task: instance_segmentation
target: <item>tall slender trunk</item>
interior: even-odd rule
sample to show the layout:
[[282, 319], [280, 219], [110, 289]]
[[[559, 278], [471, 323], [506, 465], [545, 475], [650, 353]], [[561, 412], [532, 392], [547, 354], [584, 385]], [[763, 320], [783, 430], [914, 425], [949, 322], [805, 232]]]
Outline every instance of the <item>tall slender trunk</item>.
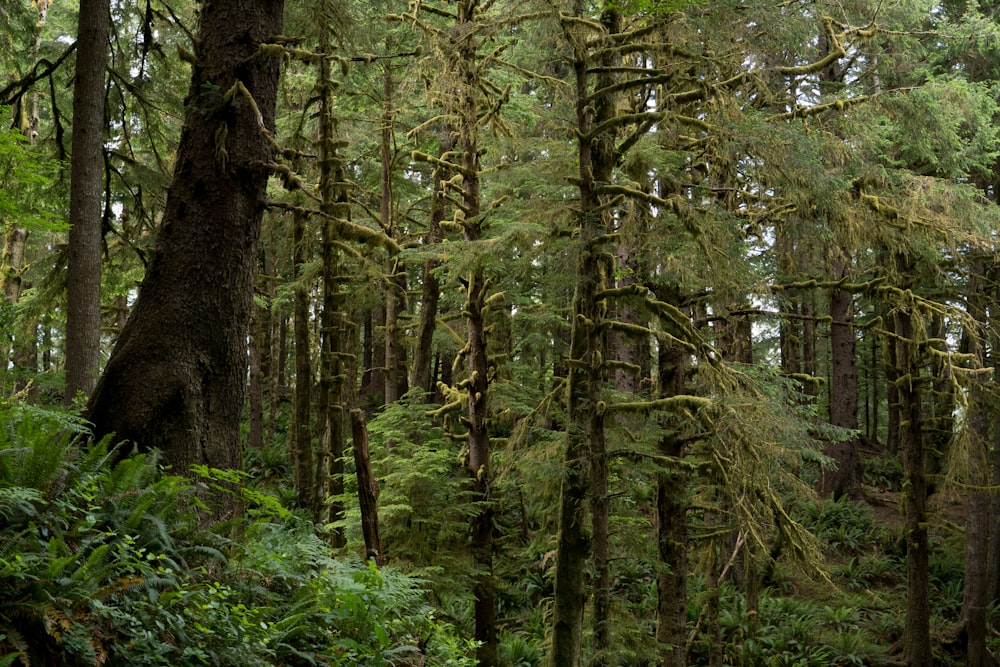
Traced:
[[[568, 26], [563, 28], [572, 47], [575, 82], [576, 128], [578, 134], [579, 250], [571, 334], [567, 408], [568, 429], [561, 492], [552, 643], [554, 667], [578, 667], [581, 655], [583, 614], [586, 598], [586, 561], [593, 548], [594, 636], [595, 664], [603, 664], [610, 646], [610, 577], [609, 573], [607, 467], [604, 413], [604, 380], [607, 339], [602, 324], [607, 303], [597, 297], [608, 285], [610, 270], [600, 238], [607, 233], [607, 222], [597, 190], [599, 183], [612, 183], [616, 159], [613, 137], [606, 134], [590, 137], [591, 128], [614, 116], [614, 102], [605, 95], [594, 99], [590, 95], [590, 70], [593, 64], [585, 39]], [[604, 35], [617, 33], [622, 25], [618, 10], [608, 9], [600, 15]], [[592, 536], [586, 533], [586, 500], [590, 499]], [[603, 77], [594, 86], [604, 89], [610, 81]]]
[[[656, 636], [660, 667], [686, 667], [687, 573], [688, 554], [687, 493], [687, 474], [682, 469], [674, 470], [664, 469], [657, 473], [656, 505], [658, 558], [657, 583], [657, 617]], [[658, 356], [658, 383], [661, 397], [675, 396], [684, 392], [684, 352], [681, 348], [661, 343]], [[669, 460], [680, 460], [684, 455], [684, 443], [673, 430], [666, 430], [661, 438], [659, 445], [659, 454]]]
[[[486, 318], [487, 279], [483, 267], [477, 266], [466, 275], [466, 360], [469, 376], [465, 379], [468, 425], [468, 471], [471, 481], [473, 499], [479, 506], [471, 520], [472, 550], [479, 572], [474, 585], [475, 607], [475, 637], [480, 643], [476, 658], [480, 667], [492, 667], [497, 664], [497, 639], [495, 623], [495, 592], [492, 578], [493, 558], [493, 508], [491, 500], [490, 438], [488, 420], [488, 397], [491, 373], [487, 353]], [[463, 230], [465, 242], [474, 243], [482, 239], [479, 145], [478, 141], [480, 80], [476, 32], [478, 0], [460, 0], [458, 4], [457, 25], [463, 36], [456, 45], [457, 98], [455, 111], [458, 119], [458, 145], [462, 155], [459, 162], [462, 178], [462, 203], [465, 215]]]
[[[327, 216], [322, 235], [322, 311], [320, 317], [321, 370], [317, 426], [320, 444], [316, 480], [317, 510], [321, 508], [325, 498], [332, 498], [324, 513], [318, 511], [317, 518], [322, 521], [339, 522], [344, 517], [344, 503], [338, 499], [344, 492], [344, 456], [346, 437], [345, 385], [349, 376], [345, 373], [348, 339], [348, 327], [345, 322], [343, 298], [338, 281], [341, 270], [340, 255], [335, 246], [337, 235], [331, 218], [349, 219], [350, 213], [344, 182], [343, 159], [337, 154], [331, 62], [325, 58], [321, 61], [320, 120], [320, 171], [321, 209]], [[321, 48], [325, 54], [332, 50], [332, 36], [325, 25], [321, 30]], [[346, 541], [342, 529], [336, 528], [330, 536], [334, 547], [343, 546]]]
[[96, 386], [100, 363], [100, 319], [101, 255], [105, 112], [105, 72], [108, 55], [108, 35], [110, 27], [110, 0], [81, 0], [80, 6], [75, 76], [70, 194], [70, 227], [68, 244], [66, 332], [66, 375], [64, 397], [65, 405], [72, 405], [79, 393], [88, 398]]
[[[991, 476], [988, 446], [990, 442], [989, 399], [979, 379], [974, 379], [970, 388], [967, 418], [971, 441], [970, 451], [968, 513], [965, 534], [965, 567], [962, 614], [966, 643], [966, 664], [970, 667], [987, 667], [994, 664], [987, 647], [987, 607], [994, 600], [990, 597], [989, 580], [989, 548], [992, 534], [996, 531], [993, 518], [993, 503], [988, 488]], [[988, 308], [985, 296], [985, 261], [978, 258], [972, 262], [973, 266], [968, 283], [968, 310], [977, 325], [976, 330], [964, 332], [962, 344], [963, 351], [974, 356], [980, 369], [989, 364], [986, 335], [989, 330]]]
[[311, 420], [312, 382], [312, 358], [310, 336], [311, 319], [310, 314], [309, 284], [304, 274], [305, 268], [312, 258], [307, 255], [307, 247], [311, 256], [311, 243], [306, 237], [307, 221], [304, 214], [295, 213], [293, 223], [293, 272], [295, 283], [293, 302], [293, 321], [295, 348], [295, 376], [293, 429], [294, 445], [292, 456], [297, 503], [300, 508], [314, 511], [316, 507], [313, 482], [314, 470], [314, 453], [312, 443]]
[[[904, 632], [904, 648], [907, 664], [911, 667], [930, 667], [933, 663], [930, 639], [929, 570], [929, 549], [927, 523], [927, 484], [924, 467], [924, 451], [920, 386], [919, 342], [915, 338], [913, 305], [909, 303], [896, 304], [893, 324], [896, 337], [896, 366], [889, 369], [898, 391], [902, 426], [900, 435], [904, 472], [904, 493], [903, 502], [905, 518], [904, 526], [907, 551], [907, 599]], [[907, 275], [912, 275], [912, 262], [904, 257], [899, 263], [899, 269]]]
[[[416, 346], [414, 350], [413, 363], [413, 385], [420, 388], [429, 395], [435, 388], [432, 370], [433, 348], [433, 335], [435, 330], [440, 292], [440, 282], [435, 273], [439, 263], [435, 260], [428, 258], [423, 266], [421, 307]], [[447, 195], [444, 182], [447, 176], [444, 172], [444, 167], [439, 164], [434, 170], [429, 229], [426, 239], [426, 245], [432, 246], [441, 242], [442, 238], [441, 223], [446, 215]], [[445, 124], [440, 131], [440, 156], [443, 161], [448, 159], [454, 147], [451, 125]]]
[[[405, 373], [401, 376], [402, 349], [398, 322], [405, 298], [405, 285], [402, 281], [403, 264], [398, 257], [390, 257], [387, 263], [385, 287], [385, 353], [383, 397], [386, 405], [399, 401], [405, 386]], [[392, 60], [384, 60], [382, 112], [380, 124], [380, 223], [386, 234], [393, 237], [397, 232], [392, 212], [392, 154], [394, 114], [393, 103], [394, 84], [392, 73]], [[392, 43], [391, 38], [386, 38], [386, 51], [391, 51]]]

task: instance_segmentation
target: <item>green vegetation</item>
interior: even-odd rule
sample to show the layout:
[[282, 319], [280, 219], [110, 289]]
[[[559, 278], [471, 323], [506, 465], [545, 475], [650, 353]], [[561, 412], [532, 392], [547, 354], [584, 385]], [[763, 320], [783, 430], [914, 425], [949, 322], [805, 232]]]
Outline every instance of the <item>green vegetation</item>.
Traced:
[[419, 581], [392, 570], [379, 571], [371, 564], [337, 558], [307, 523], [273, 503], [247, 506], [235, 538], [232, 525], [207, 526], [195, 486], [185, 478], [165, 474], [155, 456], [109, 450], [106, 442], [86, 444], [83, 427], [76, 420], [48, 411], [6, 404], [0, 411], [0, 517], [0, 652], [2, 664], [123, 665], [360, 665], [413, 664], [468, 665], [468, 644], [428, 606]]
[[218, 0], [10, 1], [0, 14], [0, 522], [0, 667], [11, 665], [443, 665], [581, 667], [832, 665], [993, 667], [1000, 644], [1000, 399], [1000, 0], [601, 0]]

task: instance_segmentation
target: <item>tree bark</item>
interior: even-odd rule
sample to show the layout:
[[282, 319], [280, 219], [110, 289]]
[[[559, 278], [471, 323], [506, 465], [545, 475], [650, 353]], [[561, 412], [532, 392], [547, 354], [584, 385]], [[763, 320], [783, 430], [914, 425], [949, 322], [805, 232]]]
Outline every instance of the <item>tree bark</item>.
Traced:
[[[566, 33], [573, 50], [576, 121], [578, 135], [579, 251], [573, 306], [567, 397], [567, 443], [564, 458], [559, 519], [552, 646], [553, 667], [578, 667], [581, 658], [583, 613], [586, 600], [586, 562], [593, 549], [594, 635], [595, 664], [603, 664], [610, 646], [610, 581], [607, 542], [608, 499], [604, 409], [604, 379], [607, 338], [603, 325], [606, 302], [598, 300], [598, 294], [607, 287], [610, 269], [598, 239], [606, 234], [608, 224], [597, 189], [599, 183], [611, 183], [616, 160], [613, 137], [605, 133], [590, 138], [591, 128], [613, 117], [616, 108], [607, 94], [593, 99], [590, 90], [592, 56], [582, 36]], [[600, 15], [604, 33], [613, 35], [621, 29], [621, 17], [617, 10], [609, 9]], [[590, 499], [592, 536], [586, 533], [586, 500]], [[594, 87], [606, 88], [609, 81], [605, 78]], [[609, 54], [604, 64], [609, 64], [614, 57]]]
[[273, 126], [280, 59], [262, 55], [259, 46], [281, 36], [283, 0], [212, 0], [202, 6], [200, 31], [175, 169], [153, 258], [133, 310], [89, 404], [87, 414], [99, 437], [112, 432], [145, 450], [157, 448], [163, 451], [164, 461], [179, 473], [188, 473], [194, 463], [223, 468], [240, 467], [239, 422], [246, 390], [248, 328], [252, 303], [257, 245], [274, 150], [268, 132]]
[[[657, 616], [656, 637], [660, 667], [686, 667], [687, 575], [688, 563], [687, 474], [681, 470], [674, 471], [663, 469], [657, 474], [656, 502], [658, 559], [660, 566], [657, 571]], [[684, 351], [678, 347], [661, 344], [659, 352], [659, 372], [658, 383], [661, 397], [675, 396], [684, 392]], [[667, 430], [659, 442], [659, 455], [673, 459], [680, 459], [684, 454], [684, 445], [674, 430]]]
[[[333, 81], [330, 58], [323, 58], [320, 67], [320, 182], [322, 199], [321, 208], [328, 216], [323, 227], [321, 256], [322, 264], [322, 311], [320, 318], [321, 369], [317, 427], [321, 432], [318, 440], [321, 444], [317, 464], [317, 508], [325, 498], [334, 498], [326, 509], [326, 516], [317, 516], [321, 520], [337, 523], [344, 517], [344, 504], [338, 498], [344, 492], [345, 405], [346, 381], [351, 375], [345, 372], [346, 347], [348, 343], [346, 319], [342, 312], [343, 301], [338, 280], [341, 271], [340, 254], [335, 245], [337, 235], [331, 217], [350, 219], [350, 209], [344, 183], [343, 161], [336, 149], [336, 121], [333, 105]], [[325, 53], [332, 52], [332, 35], [325, 25], [321, 30], [321, 50]], [[337, 527], [331, 534], [331, 545], [341, 548], [346, 542], [342, 529]]]
[[900, 433], [904, 472], [904, 526], [907, 551], [907, 599], [904, 632], [904, 648], [907, 664], [911, 667], [930, 667], [933, 663], [930, 638], [929, 571], [929, 549], [927, 523], [927, 484], [924, 472], [921, 402], [919, 391], [920, 371], [913, 319], [912, 304], [900, 304], [895, 307], [894, 325], [896, 337], [896, 367], [891, 370], [899, 395], [901, 420], [904, 425]]
[[[440, 263], [435, 260], [427, 259], [423, 267], [421, 308], [416, 345], [413, 358], [413, 385], [420, 388], [427, 394], [433, 393], [435, 386], [432, 370], [433, 350], [433, 336], [435, 331], [440, 291], [440, 281], [434, 273]], [[437, 165], [434, 170], [429, 229], [425, 242], [430, 248], [442, 241], [441, 223], [445, 218], [447, 198], [444, 182], [447, 178], [443, 166]], [[451, 126], [445, 125], [440, 132], [440, 157], [444, 161], [454, 148]]]
[[375, 561], [379, 567], [384, 566], [384, 556], [381, 543], [377, 505], [379, 490], [378, 483], [373, 474], [370, 458], [369, 445], [364, 413], [361, 409], [355, 408], [350, 413], [354, 458], [358, 488], [359, 505], [361, 514], [362, 528], [367, 558]]
[[313, 483], [315, 467], [311, 425], [312, 379], [312, 357], [310, 339], [311, 326], [309, 288], [304, 272], [306, 264], [312, 260], [306, 253], [307, 247], [311, 250], [311, 244], [306, 239], [306, 221], [304, 213], [295, 213], [293, 223], [293, 274], [295, 282], [293, 302], [294, 353], [295, 365], [294, 405], [293, 422], [294, 447], [291, 454], [298, 507], [315, 513], [317, 508], [315, 489]]
[[[831, 291], [829, 298], [831, 361], [830, 392], [830, 423], [835, 426], [853, 430], [858, 430], [858, 378], [856, 344], [853, 322], [853, 297], [851, 293], [836, 289]], [[861, 498], [861, 463], [858, 451], [858, 439], [853, 435], [846, 440], [827, 443], [826, 452], [837, 464], [836, 470], [823, 470], [821, 482], [821, 492], [836, 498], [846, 497], [856, 500]], [[838, 256], [832, 262], [836, 279], [847, 278], [851, 259], [844, 250], [836, 250]]]
[[81, 393], [88, 398], [96, 385], [100, 362], [101, 251], [105, 112], [105, 72], [108, 55], [108, 36], [110, 25], [110, 0], [81, 0], [80, 4], [75, 75], [70, 193], [70, 227], [68, 243], [66, 333], [66, 369], [64, 403], [70, 407]]
[[[962, 614], [966, 645], [966, 664], [970, 667], [992, 667], [995, 663], [987, 648], [987, 607], [991, 602], [989, 582], [989, 552], [991, 536], [994, 531], [993, 504], [988, 488], [991, 476], [988, 448], [990, 442], [989, 399], [980, 380], [975, 377], [969, 391], [968, 426], [972, 440], [970, 450], [968, 514], [965, 532], [965, 567]], [[968, 310], [978, 325], [974, 331], [965, 331], [963, 337], [963, 351], [974, 356], [978, 367], [985, 368], [989, 362], [985, 337], [989, 329], [988, 308], [985, 297], [984, 274], [984, 261], [974, 261], [968, 284]]]

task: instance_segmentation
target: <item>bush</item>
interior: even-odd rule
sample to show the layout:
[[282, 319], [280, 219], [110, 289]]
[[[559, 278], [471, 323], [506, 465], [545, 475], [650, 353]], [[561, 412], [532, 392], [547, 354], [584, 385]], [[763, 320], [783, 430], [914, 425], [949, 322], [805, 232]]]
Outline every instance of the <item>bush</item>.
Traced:
[[119, 460], [104, 442], [85, 444], [80, 424], [57, 413], [0, 405], [0, 657], [0, 664], [125, 665], [361, 665], [410, 664], [467, 665], [473, 647], [432, 615], [417, 581], [364, 563], [340, 563], [309, 525], [275, 513], [280, 506], [272, 497], [247, 513], [251, 520], [239, 540], [226, 539], [205, 528], [191, 481], [161, 474], [155, 454], [139, 454]]

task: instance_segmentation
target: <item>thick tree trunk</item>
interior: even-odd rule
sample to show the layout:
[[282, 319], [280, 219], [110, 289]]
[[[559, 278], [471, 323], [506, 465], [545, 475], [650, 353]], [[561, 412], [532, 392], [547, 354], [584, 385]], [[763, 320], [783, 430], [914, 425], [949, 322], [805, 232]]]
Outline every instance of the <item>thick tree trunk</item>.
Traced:
[[[853, 297], [851, 293], [841, 290], [832, 290], [829, 297], [831, 362], [830, 389], [830, 423], [835, 426], [853, 430], [858, 429], [858, 377], [855, 334], [853, 324]], [[846, 497], [857, 500], [861, 498], [861, 464], [856, 437], [852, 436], [845, 440], [827, 443], [826, 452], [837, 464], [836, 470], [823, 470], [820, 491], [835, 498]], [[834, 262], [835, 279], [847, 278], [851, 259], [841, 250]]]
[[283, 0], [213, 0], [202, 5], [200, 31], [175, 170], [153, 258], [132, 313], [86, 410], [98, 436], [114, 433], [144, 449], [159, 448], [174, 471], [186, 474], [195, 463], [222, 468], [240, 467], [239, 424], [246, 388], [248, 332], [259, 234], [273, 149], [265, 128], [273, 128], [279, 59], [262, 55], [259, 46], [281, 36]]
[[66, 372], [64, 398], [66, 405], [72, 405], [79, 393], [88, 398], [96, 385], [100, 362], [100, 316], [101, 254], [105, 111], [105, 72], [108, 54], [108, 35], [110, 24], [110, 0], [81, 0], [80, 4], [74, 91], [72, 151], [70, 190], [70, 227], [68, 244], [66, 332]]

